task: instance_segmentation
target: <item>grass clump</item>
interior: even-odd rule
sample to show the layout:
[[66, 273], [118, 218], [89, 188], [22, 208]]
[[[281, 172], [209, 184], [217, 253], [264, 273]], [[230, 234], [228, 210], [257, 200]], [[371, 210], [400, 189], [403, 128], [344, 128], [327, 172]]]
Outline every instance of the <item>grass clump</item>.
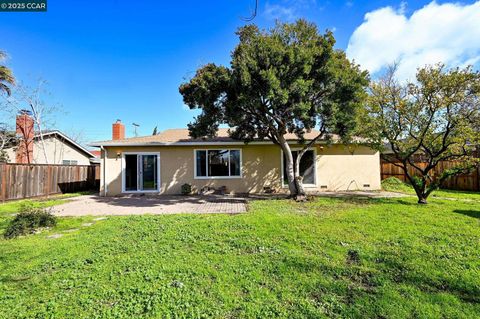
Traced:
[[395, 177], [389, 177], [389, 178], [382, 180], [381, 184], [383, 190], [388, 191], [394, 192], [409, 193], [414, 194], [414, 192], [413, 187], [406, 183]]
[[33, 233], [40, 228], [51, 227], [56, 225], [56, 217], [44, 208], [40, 208], [30, 204], [26, 203], [21, 207], [21, 213], [17, 214], [10, 222], [7, 227], [4, 234], [4, 239], [12, 239], [16, 237], [25, 235]]

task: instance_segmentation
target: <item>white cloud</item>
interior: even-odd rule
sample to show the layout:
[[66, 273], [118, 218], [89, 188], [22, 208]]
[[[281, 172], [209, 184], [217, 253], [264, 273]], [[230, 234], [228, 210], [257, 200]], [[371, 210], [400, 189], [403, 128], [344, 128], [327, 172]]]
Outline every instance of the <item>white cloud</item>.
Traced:
[[294, 7], [289, 7], [282, 5], [275, 4], [271, 4], [267, 2], [265, 6], [265, 10], [264, 13], [267, 19], [271, 20], [275, 20], [290, 21], [295, 20], [297, 16], [296, 11]]
[[277, 3], [273, 4], [271, 2], [267, 1], [265, 5], [263, 13], [266, 18], [270, 20], [278, 20], [290, 22], [297, 19], [301, 17], [305, 11], [316, 9], [321, 10], [322, 8], [317, 6], [316, 0], [282, 0]]
[[464, 66], [480, 62], [480, 0], [470, 5], [464, 5], [457, 3], [438, 4], [433, 2], [416, 11], [409, 17], [405, 14], [406, 8], [404, 3], [397, 9], [390, 7], [386, 7], [367, 13], [363, 23], [355, 30], [350, 39], [347, 49], [347, 55], [373, 74], [381, 70], [386, 66], [395, 62], [399, 63], [398, 76], [403, 79], [413, 78], [417, 67], [442, 62], [449, 66]]

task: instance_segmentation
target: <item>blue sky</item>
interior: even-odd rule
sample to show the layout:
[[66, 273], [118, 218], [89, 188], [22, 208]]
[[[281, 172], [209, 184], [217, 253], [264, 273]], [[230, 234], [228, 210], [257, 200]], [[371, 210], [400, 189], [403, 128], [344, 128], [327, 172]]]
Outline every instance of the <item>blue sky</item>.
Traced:
[[[67, 113], [57, 117], [57, 128], [71, 134], [81, 133], [84, 141], [110, 139], [111, 125], [118, 117], [127, 125], [127, 135], [133, 135], [132, 121], [140, 124], [139, 135], [149, 135], [156, 125], [161, 130], [177, 127], [185, 127], [195, 114], [183, 105], [178, 86], [201, 65], [208, 62], [228, 64], [230, 52], [237, 42], [235, 30], [246, 23], [241, 18], [249, 15], [255, 3], [251, 0], [195, 1], [123, 1], [119, 0], [85, 1], [49, 0], [47, 13], [0, 13], [0, 49], [10, 54], [7, 64], [13, 71], [18, 80], [31, 83], [40, 77], [48, 81], [52, 100], [60, 104]], [[436, 58], [458, 65], [467, 62], [478, 65], [479, 47], [477, 34], [467, 35], [463, 42], [455, 45], [461, 49], [453, 54], [451, 48], [439, 48], [447, 39], [441, 39], [424, 47], [424, 38], [418, 37], [415, 50], [409, 50], [412, 44], [398, 39], [405, 39], [405, 34], [421, 34], [423, 29], [438, 33], [434, 24], [419, 25], [418, 21], [448, 19], [452, 10], [457, 10], [456, 15], [461, 22], [478, 16], [472, 15], [473, 1], [447, 6], [449, 2], [438, 2], [428, 10], [421, 10], [431, 1], [318, 1], [300, 0], [260, 1], [258, 15], [254, 22], [262, 27], [273, 26], [275, 19], [290, 21], [302, 17], [316, 23], [320, 30], [333, 29], [339, 49], [348, 49], [349, 56], [360, 59], [371, 70], [378, 71], [384, 61], [400, 57], [404, 58], [406, 67]], [[396, 35], [390, 44], [390, 34], [381, 34], [383, 23], [388, 31], [392, 20], [394, 29], [389, 31]], [[379, 60], [371, 60], [380, 51], [385, 51]], [[409, 20], [416, 12], [419, 18]], [[375, 43], [366, 47], [363, 43]], [[460, 25], [466, 29], [469, 25]]]

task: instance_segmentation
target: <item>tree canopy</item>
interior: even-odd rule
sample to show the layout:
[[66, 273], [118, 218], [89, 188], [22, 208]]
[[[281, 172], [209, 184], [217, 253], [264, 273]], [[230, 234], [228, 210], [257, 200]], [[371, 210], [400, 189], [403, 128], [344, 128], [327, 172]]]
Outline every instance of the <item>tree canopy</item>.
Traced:
[[[0, 65], [0, 92], [6, 93], [7, 95], [11, 95], [11, 90], [10, 86], [11, 86], [15, 84], [15, 80], [12, 73], [10, 69], [3, 65]], [[4, 51], [0, 51], [0, 62], [6, 59], [6, 54]]]
[[[231, 137], [248, 142], [257, 139], [268, 139], [281, 147], [286, 157], [289, 188], [292, 195], [304, 195], [298, 164], [304, 151], [319, 139], [328, 137], [335, 133], [348, 140], [355, 127], [357, 111], [365, 97], [365, 88], [368, 84], [368, 74], [359, 70], [358, 66], [348, 60], [343, 51], [334, 49], [335, 40], [331, 32], [320, 34], [315, 25], [304, 20], [299, 20], [294, 23], [279, 23], [271, 30], [260, 30], [256, 25], [248, 25], [240, 28], [237, 32], [239, 43], [231, 54], [230, 67], [220, 66], [210, 63], [198, 69], [194, 77], [180, 86], [180, 91], [186, 104], [192, 109], [201, 109], [201, 114], [188, 125], [191, 137], [214, 136], [220, 125], [229, 125]], [[293, 162], [291, 150], [285, 138], [286, 133], [294, 133], [304, 148], [298, 155], [297, 163]], [[314, 140], [304, 141], [304, 134], [318, 128], [320, 132]]]

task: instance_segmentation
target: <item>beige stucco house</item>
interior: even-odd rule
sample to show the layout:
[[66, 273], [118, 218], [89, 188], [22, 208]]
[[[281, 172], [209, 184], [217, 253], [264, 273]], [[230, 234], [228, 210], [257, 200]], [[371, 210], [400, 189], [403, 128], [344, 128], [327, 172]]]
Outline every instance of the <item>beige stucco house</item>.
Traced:
[[[188, 129], [172, 129], [164, 131], [158, 135], [132, 138], [125, 138], [123, 124], [119, 122], [113, 124], [113, 140], [97, 142], [91, 145], [101, 148], [101, 195], [109, 196], [133, 193], [180, 194], [182, 184], [190, 184], [195, 192], [207, 189], [221, 189], [229, 193], [287, 192], [286, 177], [284, 173], [283, 156], [280, 147], [266, 140], [253, 141], [248, 144], [229, 138], [227, 129], [220, 129], [216, 138], [196, 139], [189, 138]], [[301, 172], [304, 178], [304, 184], [308, 192], [351, 190], [380, 190], [380, 158], [378, 152], [365, 146], [348, 147], [337, 141], [330, 143], [319, 141], [302, 157]], [[298, 147], [295, 136], [286, 136], [291, 142], [292, 150]], [[307, 140], [316, 136], [317, 132], [312, 132], [306, 135]]]
[[[90, 165], [96, 161], [95, 156], [87, 149], [71, 139], [60, 131], [50, 131], [42, 133], [43, 137], [43, 144], [40, 138], [40, 134], [35, 135], [35, 137], [33, 141], [32, 164], [47, 164], [43, 149], [47, 152], [48, 164], [71, 165]], [[11, 163], [15, 163], [17, 158], [17, 151], [14, 147], [6, 150]]]

